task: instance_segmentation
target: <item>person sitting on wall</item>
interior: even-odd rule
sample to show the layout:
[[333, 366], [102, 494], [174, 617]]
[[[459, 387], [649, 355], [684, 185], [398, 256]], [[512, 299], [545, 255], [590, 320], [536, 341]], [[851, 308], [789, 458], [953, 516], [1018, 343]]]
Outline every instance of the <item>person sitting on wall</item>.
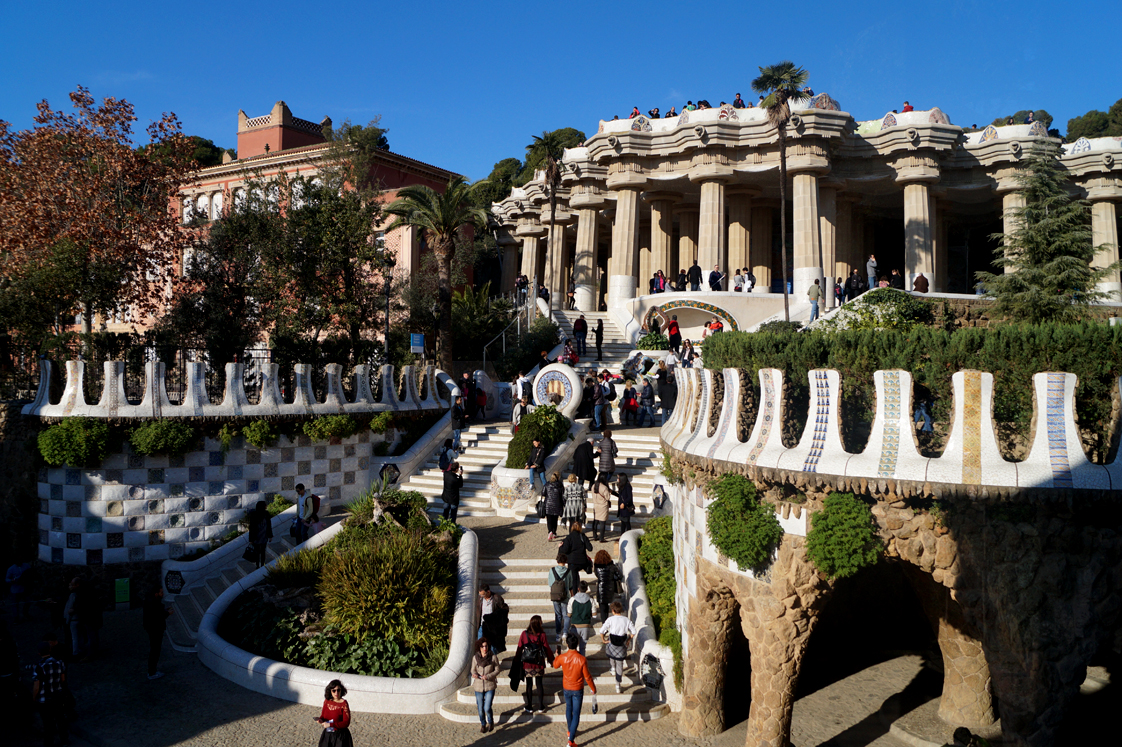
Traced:
[[739, 109], [746, 108], [745, 102], [742, 99], [740, 93], [736, 93], [732, 106]]
[[687, 102], [686, 106], [684, 106], [683, 111], [694, 111], [698, 108], [694, 104], [692, 100]]
[[920, 272], [913, 281], [913, 291], [921, 293], [929, 293], [929, 280]]
[[909, 112], [913, 111], [913, 106], [907, 101], [905, 101], [903, 106], [902, 108], [902, 112]]

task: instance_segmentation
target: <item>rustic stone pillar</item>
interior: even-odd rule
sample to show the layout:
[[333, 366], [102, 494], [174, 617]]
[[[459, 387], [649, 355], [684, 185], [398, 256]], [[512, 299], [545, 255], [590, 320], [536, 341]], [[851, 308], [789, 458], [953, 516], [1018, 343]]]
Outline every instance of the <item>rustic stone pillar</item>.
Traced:
[[648, 193], [643, 196], [651, 205], [650, 269], [652, 274], [658, 270], [662, 270], [669, 280], [673, 280], [678, 268], [672, 266], [673, 217], [671, 212], [673, 204], [680, 199], [679, 195], [671, 193]]
[[792, 294], [800, 301], [804, 300], [807, 289], [816, 281], [823, 279], [823, 267], [820, 247], [818, 178], [815, 173], [805, 172], [794, 173], [793, 182], [793, 207], [794, 213]]
[[726, 271], [731, 275], [738, 268], [750, 267], [752, 199], [759, 191], [742, 187], [731, 187], [726, 190], [729, 217], [728, 232], [728, 267]]
[[701, 184], [698, 243], [698, 260], [703, 272], [704, 287], [708, 290], [708, 275], [715, 265], [724, 273], [728, 273], [727, 248], [725, 237], [725, 179], [705, 179]]
[[578, 217], [574, 266], [575, 300], [578, 311], [595, 311], [596, 290], [593, 270], [598, 242], [599, 206], [603, 203], [602, 199], [591, 200], [587, 195], [573, 196], [570, 201], [571, 207], [576, 208]]
[[773, 240], [772, 229], [773, 219], [772, 208], [761, 206], [752, 208], [752, 228], [750, 242], [749, 264], [756, 279], [756, 284], [754, 292], [769, 292], [772, 279], [772, 246]]
[[679, 217], [679, 232], [678, 257], [679, 269], [684, 269], [688, 271], [693, 262], [698, 259], [699, 206], [695, 204], [682, 205], [677, 208], [677, 213]]
[[678, 730], [684, 735], [692, 737], [719, 735], [725, 728], [723, 696], [727, 668], [726, 663], [732, 639], [733, 625], [739, 624], [736, 613], [737, 601], [728, 589], [715, 589], [707, 583], [709, 579], [698, 575], [698, 599], [690, 605], [689, 620], [690, 640], [689, 655], [684, 662], [684, 682], [683, 701]]
[[[1016, 231], [1019, 222], [1015, 214], [1016, 210], [1026, 207], [1026, 199], [1023, 193], [1017, 190], [1011, 190], [1002, 193], [1003, 209], [1002, 217], [1003, 219], [1003, 233], [1010, 234]], [[1008, 273], [1012, 271], [1011, 266], [1006, 266], [1004, 272]]]
[[639, 188], [635, 187], [625, 187], [617, 190], [616, 210], [612, 236], [612, 247], [608, 271], [608, 307], [618, 305], [634, 297], [636, 285], [635, 266], [638, 246], [639, 210]]
[[[1117, 214], [1115, 204], [1104, 200], [1097, 200], [1092, 203], [1092, 218], [1093, 246], [1097, 248], [1102, 245], [1106, 245], [1106, 249], [1096, 253], [1091, 263], [1093, 268], [1101, 268], [1113, 264], [1119, 260], [1119, 240]], [[1111, 294], [1110, 301], [1119, 301], [1122, 288], [1118, 269], [1111, 271], [1110, 275], [1098, 284], [1098, 290]]]
[[820, 185], [819, 194], [819, 236], [824, 278], [822, 289], [824, 306], [828, 308], [835, 304], [833, 289], [836, 265], [837, 205], [836, 197], [837, 191], [836, 186], [826, 186]]
[[910, 290], [917, 275], [922, 272], [928, 280], [931, 287], [935, 286], [933, 234], [933, 201], [928, 184], [923, 182], [910, 182], [905, 184], [904, 191], [905, 245], [905, 287]]

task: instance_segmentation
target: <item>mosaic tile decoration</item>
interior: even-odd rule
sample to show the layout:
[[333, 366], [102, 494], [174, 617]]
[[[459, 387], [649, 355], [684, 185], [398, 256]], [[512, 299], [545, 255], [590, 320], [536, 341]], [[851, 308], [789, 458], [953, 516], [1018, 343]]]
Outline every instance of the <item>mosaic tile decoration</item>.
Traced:
[[899, 452], [901, 434], [899, 425], [901, 412], [901, 379], [899, 371], [888, 371], [883, 374], [883, 405], [884, 427], [877, 477], [894, 477]]
[[888, 129], [888, 128], [897, 126], [897, 121], [895, 117], [892, 113], [888, 113], [885, 117], [882, 122], [881, 130]]
[[1041, 121], [1034, 121], [1030, 127], [1029, 136], [1032, 137], [1048, 137], [1047, 129]]
[[982, 372], [968, 370], [963, 373], [963, 441], [962, 484], [981, 485], [981, 392]]
[[718, 117], [719, 121], [739, 121], [739, 117], [735, 108], [731, 105], [720, 106]]
[[653, 128], [648, 119], [644, 116], [641, 115], [632, 120], [631, 131], [651, 132]]
[[803, 472], [816, 472], [818, 463], [825, 445], [830, 409], [830, 390], [826, 370], [815, 370], [811, 372], [815, 387], [816, 399], [814, 427], [810, 449], [802, 468]]
[[761, 425], [757, 439], [747, 459], [747, 465], [755, 465], [766, 443], [775, 419], [776, 401], [776, 392], [771, 371], [761, 371], [761, 377], [763, 393], [763, 400], [760, 415]]
[[543, 373], [537, 377], [534, 383], [534, 398], [536, 403], [541, 404], [548, 402], [548, 397], [553, 394], [559, 394], [562, 398], [561, 403], [557, 406], [559, 410], [563, 410], [572, 400], [574, 390], [570, 378], [560, 371], [550, 370]]
[[668, 318], [671, 313], [680, 309], [689, 309], [700, 310], [718, 317], [725, 324], [727, 331], [739, 331], [739, 327], [735, 318], [726, 310], [716, 305], [699, 301], [682, 299], [670, 301], [650, 307], [644, 316], [642, 327], [644, 331], [649, 330], [651, 322], [656, 314]]
[[682, 448], [683, 451], [688, 451], [689, 446], [700, 437], [703, 438], [707, 430], [708, 412], [711, 401], [711, 372], [707, 369], [703, 369], [699, 374], [701, 394], [693, 422], [693, 427], [691, 435]]
[[1091, 151], [1091, 145], [1086, 137], [1080, 137], [1072, 146], [1067, 149], [1066, 154], [1069, 155], [1087, 152]]
[[1048, 451], [1053, 477], [1053, 488], [1073, 488], [1073, 482], [1069, 461], [1064, 413], [1064, 400], [1066, 375], [1062, 373], [1048, 373], [1047, 377], [1046, 392], [1046, 421], [1048, 437]]
[[985, 128], [978, 142], [983, 143], [991, 141], [998, 138], [998, 133], [996, 128], [991, 124]]
[[714, 440], [707, 453], [707, 458], [713, 458], [718, 447], [724, 445], [726, 436], [735, 419], [736, 413], [736, 404], [739, 400], [739, 375], [735, 369], [726, 369], [723, 373], [724, 383], [724, 390], [721, 416], [718, 425]]

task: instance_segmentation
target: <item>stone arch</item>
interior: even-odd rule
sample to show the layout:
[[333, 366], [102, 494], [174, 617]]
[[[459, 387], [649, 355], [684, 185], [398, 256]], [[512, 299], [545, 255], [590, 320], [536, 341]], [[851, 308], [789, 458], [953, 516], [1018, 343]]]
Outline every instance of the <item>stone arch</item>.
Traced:
[[[728, 672], [728, 657], [734, 638], [734, 627], [741, 624], [742, 609], [733, 591], [721, 582], [708, 586], [710, 579], [698, 575], [698, 600], [690, 605], [689, 622], [689, 654], [685, 659], [685, 681], [680, 726], [682, 733], [692, 736], [717, 735], [727, 729], [724, 694]], [[701, 589], [703, 583], [709, 588]], [[736, 673], [741, 676], [749, 673]]]
[[[680, 326], [684, 328], [697, 325], [700, 319], [716, 316], [726, 325], [726, 331], [739, 331], [739, 327], [734, 314], [714, 303], [683, 299], [676, 299], [652, 306], [646, 311], [641, 328], [645, 331], [650, 330], [652, 321], [657, 315], [660, 319], [660, 329], [665, 329], [667, 320], [673, 315], [678, 315]], [[691, 320], [690, 315], [697, 317]]]

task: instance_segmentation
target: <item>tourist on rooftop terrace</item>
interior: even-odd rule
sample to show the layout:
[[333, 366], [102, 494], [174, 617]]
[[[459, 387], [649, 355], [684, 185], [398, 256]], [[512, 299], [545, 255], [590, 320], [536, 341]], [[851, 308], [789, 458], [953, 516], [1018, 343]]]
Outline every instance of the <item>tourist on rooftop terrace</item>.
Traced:
[[664, 116], [664, 118], [670, 118], [678, 116], [676, 109], [673, 105], [667, 112]]
[[1024, 121], [1025, 124], [1032, 124], [1034, 120], [1034, 116], [1032, 112], [1029, 112]]
[[640, 116], [640, 112], [637, 106], [635, 106], [629, 116], [629, 118], [634, 118]]
[[675, 286], [675, 291], [682, 292], [687, 289], [687, 275], [685, 269], [680, 269]]
[[658, 107], [656, 107], [648, 111], [649, 117], [654, 118], [660, 118], [660, 111]]
[[733, 108], [746, 108], [745, 102], [742, 99], [740, 93], [736, 93], [735, 98], [732, 104]]
[[697, 107], [694, 105], [692, 100], [686, 102], [688, 103], [684, 106], [683, 111], [694, 111]]
[[903, 112], [909, 112], [913, 111], [913, 106], [907, 101], [905, 101], [903, 106], [902, 109]]

